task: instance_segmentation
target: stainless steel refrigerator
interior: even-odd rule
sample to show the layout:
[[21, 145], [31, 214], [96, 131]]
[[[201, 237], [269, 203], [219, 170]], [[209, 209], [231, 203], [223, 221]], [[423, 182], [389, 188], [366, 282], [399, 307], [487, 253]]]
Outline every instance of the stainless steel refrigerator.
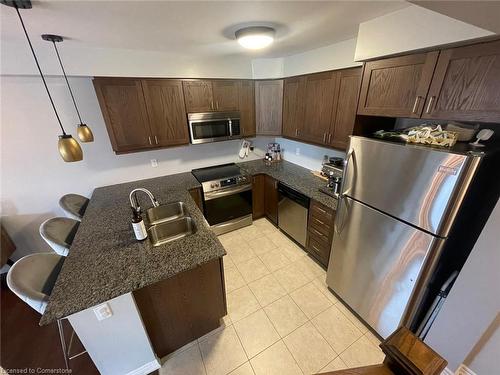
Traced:
[[401, 324], [406, 324], [413, 319], [446, 242], [462, 202], [481, 160], [479, 154], [455, 153], [430, 147], [409, 145], [355, 136], [351, 136], [335, 222], [335, 230], [327, 276], [327, 284], [341, 299], [381, 336], [385, 338]]

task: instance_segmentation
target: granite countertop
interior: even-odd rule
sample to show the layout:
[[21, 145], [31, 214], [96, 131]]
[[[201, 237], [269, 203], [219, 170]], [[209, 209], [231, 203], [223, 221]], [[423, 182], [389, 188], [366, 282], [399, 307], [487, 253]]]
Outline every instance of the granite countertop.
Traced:
[[237, 164], [248, 173], [252, 175], [261, 174], [266, 174], [274, 178], [288, 186], [334, 210], [337, 210], [337, 199], [320, 191], [319, 188], [326, 185], [325, 180], [313, 175], [310, 170], [300, 166], [284, 160], [277, 163], [266, 163], [261, 159], [257, 160], [240, 163]]
[[[66, 259], [52, 292], [46, 309], [39, 324], [43, 325], [107, 301], [121, 295], [173, 276], [226, 254], [224, 249], [193, 200], [188, 190], [202, 185], [188, 172], [173, 175], [102, 187], [95, 189], [73, 242], [69, 255]], [[195, 222], [197, 229], [196, 234], [154, 248], [148, 238], [140, 242], [135, 239], [131, 226], [131, 212], [129, 200], [129, 191], [139, 187], [149, 189], [161, 204], [179, 201], [185, 202], [189, 214]], [[139, 193], [138, 197], [142, 207], [149, 208], [152, 204], [144, 194]]]

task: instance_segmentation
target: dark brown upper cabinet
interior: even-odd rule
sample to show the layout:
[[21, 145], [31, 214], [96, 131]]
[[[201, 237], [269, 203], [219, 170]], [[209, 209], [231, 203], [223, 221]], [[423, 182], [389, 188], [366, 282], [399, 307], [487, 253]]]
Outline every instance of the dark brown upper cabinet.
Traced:
[[330, 126], [332, 118], [332, 113], [336, 105], [337, 98], [335, 94], [338, 81], [338, 77], [335, 71], [312, 74], [306, 76], [306, 83], [304, 100], [305, 109], [303, 125], [300, 130], [300, 139], [310, 142], [322, 144], [327, 144]]
[[140, 79], [124, 78], [95, 78], [93, 82], [109, 136], [114, 151], [118, 153], [153, 148], [153, 143], [141, 81]]
[[282, 115], [283, 93], [283, 80], [267, 80], [263, 81], [256, 81], [255, 86], [256, 123], [256, 128], [257, 134], [266, 135], [281, 135], [282, 129]]
[[500, 123], [500, 41], [496, 41], [443, 50], [440, 54], [422, 117], [427, 118], [469, 121], [491, 122]]
[[153, 143], [157, 146], [169, 146], [180, 145], [189, 143], [189, 138], [188, 127], [186, 121], [186, 111], [184, 103], [182, 82], [181, 80], [161, 79], [145, 79], [142, 83], [147, 111], [149, 118]]
[[304, 119], [304, 98], [306, 83], [306, 76], [300, 76], [298, 77], [292, 77], [284, 80], [283, 107], [283, 114], [282, 135], [286, 137], [297, 139], [299, 138]]
[[422, 112], [438, 57], [439, 51], [430, 52], [384, 59], [365, 63], [357, 113], [363, 115], [373, 115], [395, 117], [420, 117]]
[[184, 96], [186, 108], [188, 113], [215, 111], [215, 106], [214, 101], [212, 93], [212, 86], [211, 81], [205, 80], [194, 80], [190, 81], [183, 81]]
[[215, 109], [218, 111], [239, 111], [239, 88], [240, 82], [235, 80], [213, 80], [212, 83], [212, 90]]
[[185, 80], [183, 83], [185, 100], [187, 112], [191, 113], [200, 112], [225, 111], [238, 111], [239, 107], [239, 89], [240, 83], [236, 80]]
[[243, 137], [252, 137], [256, 135], [255, 114], [255, 87], [254, 82], [250, 80], [240, 81], [239, 96], [240, 124]]
[[349, 141], [349, 137], [352, 133], [356, 115], [356, 111], [361, 80], [362, 67], [354, 68], [337, 71], [338, 79], [337, 103], [335, 109], [332, 113], [332, 123], [330, 127], [330, 132], [328, 136], [328, 143], [335, 148], [346, 149]]

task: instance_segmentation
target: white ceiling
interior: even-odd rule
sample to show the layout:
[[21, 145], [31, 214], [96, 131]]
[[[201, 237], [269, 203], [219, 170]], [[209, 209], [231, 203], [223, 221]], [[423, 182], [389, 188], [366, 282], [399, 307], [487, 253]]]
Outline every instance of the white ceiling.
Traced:
[[[29, 32], [36, 44], [44, 44], [38, 36], [44, 33], [52, 33], [64, 36], [72, 47], [111, 48], [174, 52], [179, 55], [202, 58], [243, 55], [259, 57], [281, 57], [306, 51], [351, 38], [356, 36], [359, 23], [408, 6], [405, 1], [270, 1], [266, 2], [246, 1], [180, 1], [176, 2], [160, 1], [52, 1], [34, 2], [33, 9], [21, 11]], [[277, 29], [277, 40], [270, 48], [260, 52], [245, 51], [233, 39], [236, 28], [255, 23], [273, 26]], [[1, 5], [1, 42], [25, 42], [18, 20], [13, 9]]]

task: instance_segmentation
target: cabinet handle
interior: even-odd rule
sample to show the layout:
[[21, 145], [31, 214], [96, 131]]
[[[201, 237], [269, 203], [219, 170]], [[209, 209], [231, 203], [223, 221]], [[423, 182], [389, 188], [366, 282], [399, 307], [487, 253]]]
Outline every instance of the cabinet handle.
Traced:
[[210, 104], [211, 109], [214, 110], [215, 109], [213, 99]]
[[321, 224], [321, 225], [325, 225], [325, 223], [320, 220], [316, 218], [313, 219], [315, 220]]
[[321, 252], [319, 249], [318, 250], [316, 246], [312, 245], [311, 245], [313, 249], [314, 250], [318, 253], [322, 253]]
[[216, 108], [218, 111], [219, 107], [219, 103], [220, 102], [216, 101]]
[[157, 144], [158, 145], [159, 144], [158, 141], [156, 134], [154, 137], [156, 145]]
[[295, 129], [295, 136], [298, 136], [298, 129]]
[[328, 139], [328, 143], [332, 142], [331, 141], [331, 138], [332, 134], [330, 133], [329, 132]]
[[276, 190], [278, 187], [278, 182], [276, 181], [274, 181], [274, 186]]
[[149, 144], [152, 145], [152, 143], [151, 136], [148, 136]]
[[325, 214], [327, 213], [325, 210], [317, 206], [315, 206], [316, 209]]
[[419, 101], [421, 97], [422, 96], [416, 96], [414, 104], [412, 111], [412, 112], [414, 115], [417, 111]]
[[324, 236], [324, 234], [320, 232], [313, 228], [311, 228], [316, 234], [322, 237]]
[[428, 105], [426, 109], [426, 113], [428, 114], [432, 112], [431, 111], [432, 105], [435, 99], [435, 96], [431, 96], [429, 100]]
[[323, 138], [323, 142], [326, 143], [326, 138], [327, 134], [325, 131]]

